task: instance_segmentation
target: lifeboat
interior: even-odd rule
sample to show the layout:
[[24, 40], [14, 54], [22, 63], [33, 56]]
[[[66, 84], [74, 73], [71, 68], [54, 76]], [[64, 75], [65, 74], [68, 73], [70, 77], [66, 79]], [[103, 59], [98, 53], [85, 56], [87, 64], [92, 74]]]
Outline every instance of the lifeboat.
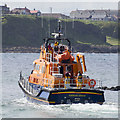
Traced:
[[[96, 89], [96, 85], [98, 88], [100, 81], [95, 81], [97, 80], [92, 79], [87, 75], [84, 73], [87, 71], [85, 62], [85, 58], [83, 54], [77, 53], [72, 53], [71, 47], [71, 43], [69, 39], [62, 37], [61, 30], [61, 21], [59, 21], [58, 24], [59, 29], [58, 33], [54, 33], [52, 38], [45, 38], [44, 40], [44, 44], [39, 48], [41, 49], [40, 53], [40, 57], [33, 62], [33, 69], [31, 70], [31, 74], [26, 78], [23, 77], [22, 72], [20, 72], [20, 78], [18, 82], [18, 83], [20, 87], [24, 93], [27, 99], [31, 101], [36, 103], [53, 105], [60, 104], [65, 104], [84, 103], [82, 104], [89, 103], [94, 103], [103, 104], [105, 100], [104, 97], [104, 91], [103, 91]], [[63, 45], [62, 41], [66, 41], [68, 43], [67, 45]]]

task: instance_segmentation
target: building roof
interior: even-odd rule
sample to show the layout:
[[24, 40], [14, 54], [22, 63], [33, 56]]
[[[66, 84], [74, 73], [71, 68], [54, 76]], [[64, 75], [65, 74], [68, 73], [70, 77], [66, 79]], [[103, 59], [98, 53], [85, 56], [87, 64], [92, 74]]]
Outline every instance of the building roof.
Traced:
[[89, 18], [91, 15], [89, 11], [90, 10], [75, 10], [77, 11], [72, 11], [70, 14], [70, 16], [77, 18]]
[[6, 3], [4, 6], [0, 6], [0, 8], [5, 9], [9, 9], [9, 6], [8, 8]]
[[96, 15], [97, 14], [93, 15], [92, 14], [92, 18], [95, 18], [102, 19], [106, 17], [106, 15], [98, 15], [100, 14]]
[[19, 10], [17, 11], [24, 10], [25, 10], [29, 12], [31, 11], [29, 9], [25, 7], [26, 8], [16, 8], [11, 11], [16, 11]]
[[118, 19], [118, 16], [114, 15], [112, 16], [110, 16], [116, 19]]
[[41, 11], [38, 10], [31, 10], [30, 13], [37, 13]]

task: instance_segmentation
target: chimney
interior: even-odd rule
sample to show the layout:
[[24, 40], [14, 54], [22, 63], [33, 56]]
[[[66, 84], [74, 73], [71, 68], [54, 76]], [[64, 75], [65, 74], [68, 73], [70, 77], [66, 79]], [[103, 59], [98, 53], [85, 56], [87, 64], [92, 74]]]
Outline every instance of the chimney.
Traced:
[[5, 7], [7, 7], [7, 4], [5, 4]]

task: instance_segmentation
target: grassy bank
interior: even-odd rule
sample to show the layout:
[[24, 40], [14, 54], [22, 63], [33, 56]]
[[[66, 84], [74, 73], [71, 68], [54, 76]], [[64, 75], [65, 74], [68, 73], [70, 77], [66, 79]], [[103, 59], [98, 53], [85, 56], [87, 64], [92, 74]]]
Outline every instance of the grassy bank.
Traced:
[[[50, 34], [48, 33], [52, 32], [57, 31], [57, 24], [58, 20], [53, 18], [43, 17], [38, 17], [27, 15], [9, 15], [2, 18], [2, 22], [3, 34], [2, 33], [3, 41], [3, 47], [25, 46], [27, 47], [30, 46], [34, 47], [38, 47], [42, 44], [44, 43], [43, 38], [50, 36]], [[70, 19], [64, 20], [62, 18], [62, 33], [64, 33], [65, 37], [66, 37], [71, 40], [72, 44], [72, 45], [75, 49], [78, 44], [94, 45], [108, 45], [106, 46], [113, 45], [117, 45], [117, 34], [118, 24], [115, 22], [99, 21], [79, 20], [74, 20], [74, 22]], [[78, 46], [77, 49], [79, 49]]]
[[107, 39], [107, 41], [105, 41], [111, 45], [120, 45], [120, 43], [118, 39], [117, 38], [113, 38], [108, 36], [106, 37]]

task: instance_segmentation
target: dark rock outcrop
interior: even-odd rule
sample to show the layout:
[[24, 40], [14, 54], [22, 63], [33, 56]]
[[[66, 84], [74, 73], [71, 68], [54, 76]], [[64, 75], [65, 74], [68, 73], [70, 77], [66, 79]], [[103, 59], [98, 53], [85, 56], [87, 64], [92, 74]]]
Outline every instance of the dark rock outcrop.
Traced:
[[98, 87], [97, 89], [109, 90], [114, 91], [119, 91], [120, 90], [120, 86], [112, 87], [108, 88], [110, 87], [104, 86], [102, 87]]
[[78, 44], [74, 46], [72, 47], [74, 47], [74, 51], [81, 52], [94, 53], [118, 53], [118, 47], [120, 46], [106, 46], [98, 45], [100, 46], [96, 45], [98, 46], [93, 45], [83, 44]]

